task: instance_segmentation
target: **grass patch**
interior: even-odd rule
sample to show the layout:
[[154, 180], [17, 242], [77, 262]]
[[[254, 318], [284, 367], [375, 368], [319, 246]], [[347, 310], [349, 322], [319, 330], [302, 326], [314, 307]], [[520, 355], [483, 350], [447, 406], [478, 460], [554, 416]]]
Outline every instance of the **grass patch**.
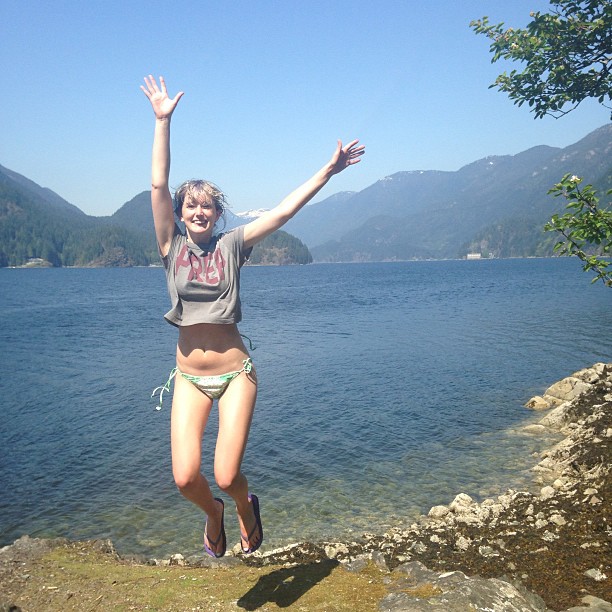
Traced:
[[162, 567], [125, 563], [108, 554], [95, 550], [87, 543], [71, 543], [56, 548], [40, 557], [23, 564], [8, 585], [0, 583], [0, 587], [5, 594], [3, 599], [26, 610], [114, 610], [121, 611], [144, 610], [176, 611], [203, 610], [299, 610], [311, 612], [322, 611], [375, 611], [386, 592], [382, 573], [371, 564], [360, 572], [350, 572], [334, 561], [301, 564], [291, 567], [272, 566], [258, 567], [239, 565], [224, 568]]

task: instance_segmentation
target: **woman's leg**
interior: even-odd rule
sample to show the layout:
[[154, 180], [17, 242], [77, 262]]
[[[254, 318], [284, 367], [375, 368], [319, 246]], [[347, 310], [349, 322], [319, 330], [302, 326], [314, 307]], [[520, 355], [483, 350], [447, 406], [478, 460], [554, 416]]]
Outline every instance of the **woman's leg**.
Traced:
[[217, 540], [217, 534], [221, 531], [222, 505], [215, 501], [208, 482], [201, 472], [201, 457], [202, 439], [212, 406], [212, 400], [197, 389], [194, 385], [178, 374], [175, 379], [171, 419], [171, 437], [172, 465], [174, 480], [181, 494], [202, 509], [207, 515], [207, 531], [213, 540]]
[[[252, 532], [256, 522], [252, 504], [248, 497], [248, 481], [240, 469], [246, 447], [257, 395], [257, 384], [254, 369], [248, 375], [245, 371], [232, 381], [219, 401], [219, 430], [215, 454], [215, 476], [218, 486], [235, 500], [241, 532], [246, 535]], [[261, 536], [256, 530], [248, 547], [254, 546]]]

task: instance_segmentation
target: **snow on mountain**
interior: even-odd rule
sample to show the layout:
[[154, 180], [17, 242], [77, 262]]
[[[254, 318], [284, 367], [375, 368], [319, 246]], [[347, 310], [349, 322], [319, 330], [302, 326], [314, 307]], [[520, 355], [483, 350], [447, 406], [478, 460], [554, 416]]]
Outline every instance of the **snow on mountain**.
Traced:
[[243, 219], [252, 219], [257, 218], [261, 216], [270, 209], [259, 208], [261, 209], [255, 209], [246, 211], [238, 212], [234, 212], [234, 215]]

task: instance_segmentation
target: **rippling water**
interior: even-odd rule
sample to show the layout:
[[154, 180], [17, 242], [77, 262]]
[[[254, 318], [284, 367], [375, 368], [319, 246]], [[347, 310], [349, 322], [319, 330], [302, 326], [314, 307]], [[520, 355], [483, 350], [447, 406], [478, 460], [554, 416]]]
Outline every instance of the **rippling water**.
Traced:
[[[612, 290], [593, 284], [574, 259], [534, 260], [460, 261], [246, 268], [243, 273], [244, 321], [240, 330], [253, 338], [260, 385], [258, 404], [244, 466], [253, 490], [260, 496], [267, 548], [299, 539], [345, 538], [406, 521], [462, 491], [480, 499], [511, 487], [528, 487], [532, 455], [548, 441], [515, 434], [515, 429], [535, 416], [521, 405], [551, 383], [596, 361], [612, 361]], [[122, 553], [139, 552], [151, 556], [199, 551], [203, 519], [198, 510], [180, 497], [172, 481], [169, 452], [169, 398], [162, 412], [155, 412], [150, 390], [164, 382], [173, 364], [176, 331], [161, 318], [169, 306], [162, 269], [96, 269], [0, 270], [0, 356], [2, 401], [0, 483], [0, 546], [24, 534], [78, 538], [110, 537]], [[232, 512], [226, 513], [229, 543], [238, 541], [238, 529]], [[213, 435], [205, 436], [204, 472], [210, 474]]]

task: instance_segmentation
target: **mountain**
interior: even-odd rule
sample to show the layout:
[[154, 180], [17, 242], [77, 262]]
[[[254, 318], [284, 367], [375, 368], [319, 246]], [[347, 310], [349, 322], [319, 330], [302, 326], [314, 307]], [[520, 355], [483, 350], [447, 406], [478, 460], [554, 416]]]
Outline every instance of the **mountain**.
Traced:
[[143, 231], [148, 232], [153, 237], [154, 231], [153, 219], [151, 211], [151, 196], [150, 191], [143, 191], [124, 204], [114, 213], [110, 216], [109, 221], [122, 227], [136, 231]]
[[89, 216], [53, 192], [6, 168], [0, 166], [0, 267], [24, 265], [34, 260], [51, 266], [117, 266], [148, 265], [153, 257], [157, 257], [155, 246], [142, 234], [111, 223], [107, 219]]
[[[316, 261], [374, 261], [399, 259], [456, 257], [465, 254], [466, 245], [489, 226], [501, 223], [523, 223], [541, 228], [552, 215], [563, 207], [563, 202], [548, 195], [547, 191], [567, 173], [576, 174], [604, 190], [612, 183], [612, 124], [596, 130], [575, 144], [563, 149], [544, 146], [535, 147], [513, 156], [490, 156], [472, 163], [455, 172], [427, 171], [400, 172], [384, 178], [359, 193], [332, 197], [306, 208], [286, 225], [285, 229], [304, 241], [309, 247]], [[536, 231], [535, 242], [550, 242], [549, 238]], [[525, 255], [537, 248], [532, 239]]]
[[[50, 190], [42, 187], [19, 174], [0, 166], [0, 267], [29, 265], [74, 266], [126, 266], [160, 264], [155, 239], [149, 191], [142, 192], [127, 202], [109, 217], [89, 216]], [[311, 263], [312, 257], [306, 246], [296, 238], [283, 232], [277, 232], [260, 243], [253, 252], [252, 263], [271, 265], [301, 263]], [[228, 210], [226, 214], [226, 223], [221, 229], [229, 229], [247, 221], [250, 217], [240, 217]]]
[[[556, 236], [543, 233], [542, 228], [554, 213], [564, 208], [565, 202], [547, 195], [548, 190], [567, 173], [576, 174], [595, 186], [601, 194], [612, 187], [612, 124], [607, 124], [567, 148], [537, 146], [513, 156], [490, 156], [467, 165], [455, 172], [430, 171], [403, 171], [384, 178], [359, 192], [342, 192], [306, 207], [282, 229], [300, 240], [281, 235], [272, 236], [259, 246], [267, 252], [255, 252], [260, 263], [306, 263], [312, 254], [315, 261], [373, 261], [452, 258], [476, 251], [498, 257], [550, 255]], [[92, 265], [120, 266], [157, 264], [159, 260], [155, 243], [149, 191], [141, 192], [108, 217], [89, 216], [53, 192], [0, 165], [0, 267], [22, 265], [36, 257], [57, 266]], [[235, 214], [227, 209], [224, 229], [228, 230], [258, 216], [262, 211]]]
[[87, 215], [77, 207], [69, 203], [50, 189], [41, 187], [29, 179], [0, 165], [0, 184], [10, 187], [18, 186], [27, 192], [31, 194], [33, 198], [43, 203], [50, 208], [56, 211], [64, 213], [71, 213], [76, 216], [85, 217]]
[[356, 192], [339, 192], [318, 203], [308, 205], [301, 210], [297, 216], [292, 219], [284, 226], [285, 230], [295, 235], [310, 246], [315, 246], [339, 236], [343, 230], [350, 230], [359, 225], [363, 220], [363, 216], [358, 223], [354, 218], [346, 214], [345, 204], [355, 196]]
[[278, 265], [307, 264], [312, 263], [313, 259], [311, 254], [306, 245], [297, 238], [281, 230], [278, 230], [264, 239], [261, 243], [256, 244], [248, 261], [254, 265]]
[[[254, 247], [249, 263], [255, 265], [284, 265], [312, 263], [312, 256], [304, 243], [298, 239], [283, 231], [277, 231]], [[150, 191], [144, 191], [125, 204], [110, 217], [110, 221], [125, 228], [137, 231], [145, 231], [154, 246], [154, 228], [151, 210]], [[234, 213], [231, 209], [225, 208], [224, 219], [220, 224], [219, 231], [228, 231], [260, 216], [266, 210], [256, 210], [238, 213]]]

